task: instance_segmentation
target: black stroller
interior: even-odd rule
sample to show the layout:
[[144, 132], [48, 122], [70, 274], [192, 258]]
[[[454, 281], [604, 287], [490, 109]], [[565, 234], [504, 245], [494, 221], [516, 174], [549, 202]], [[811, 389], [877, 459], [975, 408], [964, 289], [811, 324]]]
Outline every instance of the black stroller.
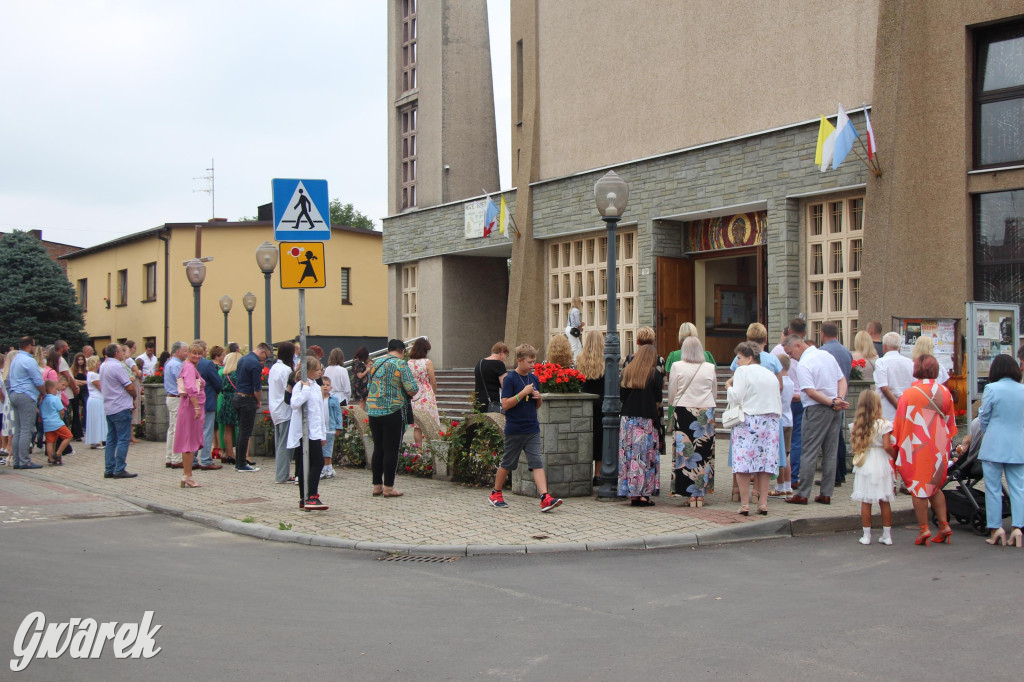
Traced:
[[[976, 535], [983, 536], [988, 535], [986, 515], [985, 492], [974, 487], [983, 477], [982, 463], [978, 458], [982, 437], [972, 440], [967, 453], [949, 465], [947, 481], [942, 491], [946, 502], [948, 518], [956, 520], [960, 525], [969, 525]], [[1003, 485], [1002, 496], [1002, 518], [1010, 516], [1009, 494]], [[931, 520], [938, 525], [933, 511]]]

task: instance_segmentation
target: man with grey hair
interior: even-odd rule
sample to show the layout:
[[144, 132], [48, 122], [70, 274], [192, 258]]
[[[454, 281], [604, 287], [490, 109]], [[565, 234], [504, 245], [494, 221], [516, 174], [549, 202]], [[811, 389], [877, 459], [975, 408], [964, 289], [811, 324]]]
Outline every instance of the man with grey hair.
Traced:
[[111, 342], [104, 349], [105, 360], [99, 368], [100, 385], [107, 428], [104, 465], [104, 478], [124, 479], [137, 477], [137, 474], [126, 471], [126, 458], [131, 436], [133, 399], [137, 392], [124, 363], [126, 356], [123, 346]]
[[820, 494], [815, 497], [815, 502], [829, 505], [835, 484], [836, 461], [843, 411], [850, 405], [843, 397], [847, 390], [846, 381], [835, 358], [827, 352], [808, 345], [800, 336], [792, 335], [785, 339], [783, 346], [789, 358], [799, 360], [798, 377], [803, 407], [801, 473], [799, 484], [793, 496], [787, 499], [788, 503], [806, 505], [814, 483], [814, 474], [820, 454], [822, 463], [821, 484]]
[[95, 355], [94, 348], [90, 345], [86, 345], [82, 347], [82, 352], [85, 359], [88, 359], [94, 355]]
[[894, 420], [899, 397], [913, 384], [913, 361], [900, 353], [904, 338], [896, 332], [889, 332], [882, 337], [882, 341], [884, 353], [876, 362], [874, 377], [875, 386], [881, 400], [883, 418], [890, 421]]
[[165, 452], [165, 466], [169, 468], [182, 468], [181, 453], [173, 453], [173, 448], [177, 415], [180, 402], [177, 383], [184, 361], [188, 353], [188, 343], [181, 341], [175, 341], [170, 348], [171, 357], [165, 362], [163, 382], [166, 394], [166, 406], [168, 418], [168, 425]]

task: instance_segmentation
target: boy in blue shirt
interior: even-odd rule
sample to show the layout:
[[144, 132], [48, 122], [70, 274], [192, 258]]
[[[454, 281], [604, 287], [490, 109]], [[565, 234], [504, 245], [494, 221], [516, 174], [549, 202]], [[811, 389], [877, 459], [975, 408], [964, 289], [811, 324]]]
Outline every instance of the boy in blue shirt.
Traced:
[[48, 463], [52, 466], [62, 465], [62, 456], [72, 438], [72, 433], [64, 423], [63, 418], [64, 407], [60, 397], [60, 389], [57, 382], [52, 380], [47, 380], [44, 385], [45, 396], [40, 404], [40, 410], [45, 438]]
[[542, 401], [539, 381], [532, 371], [536, 362], [537, 350], [526, 343], [515, 348], [517, 369], [507, 373], [501, 392], [501, 406], [505, 412], [506, 422], [504, 437], [504, 454], [497, 472], [495, 483], [489, 498], [491, 506], [502, 508], [509, 506], [503, 499], [502, 489], [510, 471], [518, 466], [520, 454], [525, 450], [529, 469], [533, 475], [534, 482], [541, 497], [541, 512], [549, 512], [562, 504], [562, 500], [549, 495], [542, 457], [542, 445], [537, 410]]
[[324, 407], [324, 415], [327, 422], [325, 426], [325, 442], [323, 449], [325, 464], [320, 477], [322, 479], [334, 478], [336, 474], [333, 465], [333, 454], [335, 438], [340, 435], [343, 427], [343, 419], [339, 400], [336, 396], [331, 394], [332, 384], [330, 379], [325, 376], [321, 378]]

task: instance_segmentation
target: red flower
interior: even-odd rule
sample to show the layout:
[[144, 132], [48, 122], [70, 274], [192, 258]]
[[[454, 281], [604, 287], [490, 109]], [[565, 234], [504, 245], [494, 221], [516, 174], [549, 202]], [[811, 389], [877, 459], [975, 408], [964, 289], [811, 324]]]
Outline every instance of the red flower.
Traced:
[[368, 419], [364, 419], [363, 422], [364, 423], [368, 423]]
[[453, 428], [458, 426], [460, 422], [452, 420], [451, 425]]
[[407, 466], [405, 468], [406, 473], [409, 473], [411, 471], [411, 467]]

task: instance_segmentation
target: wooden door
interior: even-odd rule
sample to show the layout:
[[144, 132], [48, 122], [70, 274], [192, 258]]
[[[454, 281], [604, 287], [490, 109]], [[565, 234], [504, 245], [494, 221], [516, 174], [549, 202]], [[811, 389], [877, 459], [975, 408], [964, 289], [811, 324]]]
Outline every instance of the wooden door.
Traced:
[[684, 322], [694, 322], [694, 271], [692, 259], [658, 257], [656, 263], [656, 333], [658, 354], [666, 358], [670, 352], [679, 348], [678, 337], [679, 326]]

